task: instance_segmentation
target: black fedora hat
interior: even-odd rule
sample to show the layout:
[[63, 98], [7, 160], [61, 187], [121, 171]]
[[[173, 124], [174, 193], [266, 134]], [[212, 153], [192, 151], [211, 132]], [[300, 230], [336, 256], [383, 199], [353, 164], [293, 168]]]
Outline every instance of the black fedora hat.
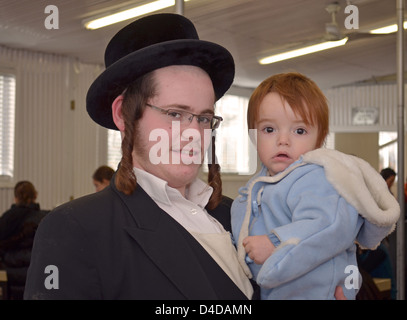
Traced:
[[117, 130], [112, 117], [111, 105], [115, 98], [121, 94], [127, 86], [137, 78], [156, 69], [173, 65], [190, 65], [199, 67], [206, 71], [211, 78], [217, 100], [223, 96], [233, 82], [235, 70], [233, 58], [228, 50], [217, 44], [199, 39], [197, 32], [192, 22], [183, 16], [178, 14], [163, 13], [144, 17], [131, 23], [119, 31], [111, 40], [107, 46], [105, 53], [105, 64], [106, 68], [91, 85], [88, 91], [86, 99], [87, 110], [91, 118], [97, 123], [104, 127]]

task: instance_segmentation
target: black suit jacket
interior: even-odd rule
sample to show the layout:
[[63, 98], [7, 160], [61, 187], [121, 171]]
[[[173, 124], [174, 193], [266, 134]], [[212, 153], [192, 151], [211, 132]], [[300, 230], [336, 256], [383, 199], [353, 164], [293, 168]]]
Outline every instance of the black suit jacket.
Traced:
[[[185, 229], [166, 213], [138, 186], [132, 195], [127, 196], [116, 189], [113, 178], [110, 186], [99, 192], [69, 202], [55, 209], [41, 222], [35, 238], [30, 267], [28, 273], [24, 299], [31, 299], [185, 299], [227, 299], [231, 300], [246, 299], [246, 297], [203, 248]], [[226, 229], [230, 220], [230, 203], [223, 203], [212, 213], [225, 223]]]

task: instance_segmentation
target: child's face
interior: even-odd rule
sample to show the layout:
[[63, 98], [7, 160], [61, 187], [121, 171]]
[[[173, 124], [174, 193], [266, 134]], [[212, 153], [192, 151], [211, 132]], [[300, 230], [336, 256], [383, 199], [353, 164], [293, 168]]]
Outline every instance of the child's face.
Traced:
[[256, 125], [257, 131], [257, 148], [259, 156], [262, 162], [268, 169], [270, 175], [274, 175], [282, 171], [299, 158], [303, 154], [317, 148], [318, 129], [316, 126], [306, 125], [300, 116], [295, 115], [289, 104], [281, 99], [280, 95], [276, 93], [268, 93], [261, 103], [259, 109], [259, 117]]

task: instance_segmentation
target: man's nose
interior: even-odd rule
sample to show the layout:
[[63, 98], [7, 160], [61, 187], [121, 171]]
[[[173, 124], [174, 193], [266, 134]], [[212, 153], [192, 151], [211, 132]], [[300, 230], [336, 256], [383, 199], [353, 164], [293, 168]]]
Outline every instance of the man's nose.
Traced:
[[187, 127], [190, 128], [195, 129], [199, 131], [201, 130], [201, 126], [199, 122], [198, 121], [198, 117], [194, 115], [192, 115], [188, 118]]
[[197, 120], [192, 119], [192, 120], [187, 127], [184, 127], [182, 131], [182, 140], [185, 141], [191, 141], [189, 142], [196, 141], [200, 141], [202, 137], [202, 133], [203, 133], [199, 124]]

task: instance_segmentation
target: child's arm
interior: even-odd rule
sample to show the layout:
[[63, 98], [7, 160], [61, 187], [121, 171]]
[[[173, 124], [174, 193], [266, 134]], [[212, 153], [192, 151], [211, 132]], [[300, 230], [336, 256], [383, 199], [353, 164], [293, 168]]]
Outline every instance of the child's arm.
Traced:
[[[258, 236], [248, 236], [243, 240], [243, 244], [249, 257], [257, 264], [263, 264], [268, 257], [273, 253], [275, 247], [272, 243], [267, 235], [262, 235]], [[344, 294], [342, 286], [337, 286], [335, 292], [335, 296], [334, 294], [336, 300], [348, 300]]]
[[[292, 214], [291, 222], [271, 230], [267, 237], [279, 240], [271, 256], [264, 263], [257, 277], [257, 281], [262, 287], [272, 288], [300, 277], [353, 246], [354, 241], [357, 235], [361, 222], [358, 214], [354, 208], [348, 204], [324, 178], [323, 169], [319, 168], [304, 175], [296, 181], [285, 195], [285, 200]], [[263, 199], [270, 199], [270, 206], [277, 199], [268, 195], [265, 190]]]

